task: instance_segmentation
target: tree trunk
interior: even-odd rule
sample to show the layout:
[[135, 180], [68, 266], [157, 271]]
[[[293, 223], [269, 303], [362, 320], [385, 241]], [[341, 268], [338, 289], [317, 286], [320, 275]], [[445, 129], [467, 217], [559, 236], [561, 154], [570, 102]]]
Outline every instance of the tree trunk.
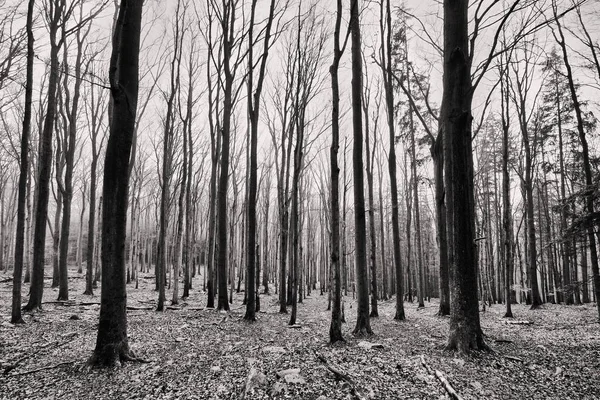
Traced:
[[127, 299], [125, 277], [125, 249], [129, 175], [128, 169], [135, 124], [135, 117], [137, 108], [140, 35], [143, 0], [122, 0], [113, 38], [113, 47], [109, 72], [113, 109], [104, 167], [102, 229], [102, 283], [100, 317], [96, 346], [91, 361], [92, 365], [112, 366], [134, 358], [128, 346], [126, 305]]
[[350, 0], [351, 5], [350, 22], [352, 63], [352, 98], [353, 146], [353, 177], [355, 234], [356, 270], [357, 304], [357, 321], [353, 333], [358, 336], [368, 335], [372, 334], [369, 315], [369, 300], [368, 275], [366, 255], [366, 226], [364, 186], [363, 147], [362, 98], [362, 63], [361, 34], [359, 16], [359, 0]]
[[450, 298], [449, 277], [448, 250], [446, 216], [445, 196], [443, 172], [444, 165], [443, 154], [443, 132], [440, 128], [437, 138], [434, 141], [431, 148], [431, 153], [434, 166], [436, 225], [437, 223], [437, 236], [439, 251], [439, 275], [440, 303], [438, 315], [443, 316], [450, 314]]
[[41, 308], [44, 282], [45, 247], [49, 192], [52, 158], [52, 140], [56, 111], [56, 94], [58, 82], [59, 63], [58, 56], [60, 46], [57, 42], [57, 34], [62, 11], [62, 3], [58, 0], [51, 0], [50, 5], [49, 33], [51, 46], [50, 53], [50, 74], [48, 82], [48, 91], [46, 115], [44, 120], [43, 129], [40, 136], [40, 150], [38, 162], [38, 177], [33, 250], [33, 259], [32, 276], [29, 303], [23, 308], [27, 311]]
[[449, 255], [451, 301], [450, 328], [447, 349], [465, 353], [474, 350], [487, 349], [480, 325], [477, 291], [477, 261], [474, 226], [475, 219], [473, 185], [473, 168], [471, 134], [472, 117], [471, 112], [473, 90], [472, 86], [468, 50], [468, 0], [444, 0], [444, 64], [443, 95], [440, 119], [444, 136], [444, 157]]
[[[401, 253], [400, 240], [399, 213], [395, 144], [396, 139], [394, 118], [395, 112], [392, 65], [392, 51], [391, 40], [392, 34], [391, 11], [390, 0], [386, 0], [385, 20], [387, 28], [385, 38], [386, 45], [382, 47], [382, 53], [381, 55], [385, 89], [387, 118], [389, 134], [388, 168], [390, 179], [391, 205], [392, 217], [392, 235], [394, 268], [395, 272], [396, 311], [394, 319], [399, 320], [405, 320], [405, 315], [403, 303], [404, 297], [403, 282], [404, 278]], [[380, 21], [382, 40], [384, 35], [383, 22], [383, 1], [381, 7]]]
[[11, 311], [11, 323], [16, 324], [24, 322], [22, 318], [21, 309], [21, 295], [23, 264], [25, 248], [25, 235], [26, 217], [27, 185], [29, 166], [29, 141], [31, 126], [32, 98], [33, 94], [33, 73], [34, 51], [33, 20], [33, 16], [35, 1], [29, 0], [28, 4], [26, 24], [27, 40], [26, 74], [25, 95], [25, 100], [22, 129], [20, 153], [20, 166], [18, 186], [17, 225], [16, 233], [13, 278], [12, 306]]
[[229, 174], [231, 122], [233, 111], [233, 83], [234, 77], [230, 65], [232, 54], [233, 40], [230, 36], [230, 25], [235, 24], [235, 6], [233, 2], [229, 1], [226, 6], [225, 19], [221, 22], [222, 28], [224, 86], [223, 99], [223, 120], [221, 133], [222, 137], [221, 150], [221, 167], [218, 185], [216, 207], [217, 205], [217, 259], [218, 281], [218, 310], [229, 310], [229, 303], [227, 298], [228, 268], [228, 237], [227, 214], [227, 197]]
[[503, 216], [502, 224], [503, 228], [503, 248], [505, 264], [505, 291], [506, 311], [504, 317], [509, 318], [513, 317], [511, 302], [512, 297], [511, 293], [512, 279], [514, 267], [513, 242], [512, 213], [510, 198], [510, 188], [511, 184], [509, 172], [509, 144], [510, 122], [509, 99], [508, 84], [509, 86], [508, 69], [508, 58], [502, 70], [501, 83], [501, 97], [502, 139], [502, 194]]
[[[68, 300], [68, 259], [69, 239], [71, 220], [71, 209], [73, 194], [73, 177], [77, 127], [77, 122], [79, 107], [79, 103], [82, 81], [82, 73], [83, 43], [88, 31], [82, 33], [82, 27], [78, 28], [76, 36], [77, 50], [74, 72], [74, 85], [72, 102], [68, 117], [68, 134], [65, 138], [66, 142], [64, 185], [63, 202], [63, 212], [62, 225], [60, 231], [61, 237], [60, 242], [59, 265], [59, 289], [58, 300]], [[65, 73], [64, 81], [66, 98], [68, 99], [68, 77]], [[67, 65], [67, 49], [65, 48], [64, 53], [65, 65]], [[67, 36], [64, 32], [65, 27], [63, 23], [63, 37]]]
[[[585, 175], [585, 182], [588, 189], [592, 188], [593, 182], [593, 176], [590, 163], [589, 148], [585, 130], [582, 112], [575, 86], [572, 70], [567, 51], [567, 47], [564, 36], [561, 23], [558, 17], [555, 3], [553, 1], [553, 7], [555, 19], [558, 29], [560, 40], [556, 39], [562, 50], [569, 86], [571, 97], [573, 101], [577, 123], [577, 129], [581, 145], [582, 157], [582, 162]], [[588, 240], [590, 252], [597, 312], [600, 320], [600, 269], [599, 264], [594, 227], [591, 223], [588, 229]], [[585, 199], [585, 212], [590, 216], [594, 214], [594, 199], [590, 194], [586, 194]]]

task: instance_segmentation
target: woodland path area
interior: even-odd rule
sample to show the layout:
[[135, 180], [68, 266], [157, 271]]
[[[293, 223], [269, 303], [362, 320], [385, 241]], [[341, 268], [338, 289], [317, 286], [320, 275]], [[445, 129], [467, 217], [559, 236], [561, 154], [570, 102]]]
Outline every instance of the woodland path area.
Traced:
[[[589, 306], [546, 305], [535, 312], [520, 304], [514, 307], [515, 321], [531, 324], [506, 323], [502, 318], [504, 307], [498, 304], [481, 313], [482, 325], [488, 343], [495, 352], [462, 358], [444, 351], [449, 318], [436, 317], [437, 301], [426, 302], [424, 310], [405, 302], [407, 320], [394, 322], [394, 299], [380, 303], [379, 316], [371, 321], [375, 336], [355, 339], [350, 333], [356, 316], [352, 296], [346, 297], [344, 333], [347, 344], [333, 347], [327, 345], [330, 314], [326, 309], [328, 296], [315, 292], [299, 306], [299, 327], [287, 327], [288, 316], [279, 314], [276, 295], [261, 296], [261, 310], [257, 322], [250, 324], [243, 320], [242, 294], [236, 294], [230, 314], [203, 309], [206, 296], [195, 289], [186, 301], [161, 313], [152, 310], [156, 298], [153, 276], [140, 276], [139, 289], [128, 286], [128, 319], [131, 348], [149, 363], [128, 363], [115, 370], [92, 369], [86, 364], [95, 344], [99, 306], [99, 288], [94, 296], [83, 296], [84, 276], [72, 271], [70, 301], [63, 304], [56, 302], [57, 290], [44, 290], [44, 312], [25, 315], [26, 324], [16, 327], [8, 323], [11, 286], [7, 275], [0, 275], [0, 311], [3, 321], [0, 325], [0, 399], [46, 398], [67, 399], [335, 399], [442, 399], [450, 397], [435, 372], [440, 373], [462, 399], [600, 399], [600, 336], [594, 308]], [[338, 371], [349, 379], [342, 379], [330, 370]]]

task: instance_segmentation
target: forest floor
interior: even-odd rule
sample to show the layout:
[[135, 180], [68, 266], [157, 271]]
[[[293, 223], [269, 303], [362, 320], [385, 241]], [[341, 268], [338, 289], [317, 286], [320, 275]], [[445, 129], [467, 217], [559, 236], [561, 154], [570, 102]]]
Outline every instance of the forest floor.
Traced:
[[[70, 281], [70, 303], [56, 303], [57, 290], [48, 288], [50, 280], [46, 280], [43, 311], [25, 315], [26, 325], [13, 326], [9, 323], [11, 291], [10, 275], [0, 274], [0, 399], [264, 399], [445, 399], [450, 397], [436, 374], [444, 377], [462, 399], [600, 399], [600, 330], [593, 305], [577, 306], [547, 305], [533, 312], [521, 305], [514, 306], [515, 319], [531, 324], [507, 324], [503, 318], [504, 308], [501, 304], [480, 313], [483, 331], [493, 352], [463, 357], [444, 351], [449, 319], [436, 316], [438, 305], [436, 301], [426, 302], [425, 308], [417, 309], [416, 304], [405, 303], [407, 320], [400, 322], [394, 320], [394, 299], [379, 302], [379, 317], [370, 320], [374, 335], [367, 338], [354, 338], [351, 333], [356, 319], [356, 305], [351, 295], [345, 299], [344, 345], [327, 345], [330, 316], [327, 308], [327, 296], [314, 292], [298, 306], [298, 327], [288, 328], [289, 315], [279, 314], [276, 295], [261, 296], [261, 310], [255, 323], [244, 322], [243, 294], [235, 294], [231, 312], [227, 313], [204, 309], [206, 295], [194, 289], [189, 299], [161, 313], [154, 311], [156, 297], [152, 275], [140, 277], [138, 290], [134, 284], [128, 286], [128, 328], [130, 348], [148, 363], [127, 363], [117, 369], [92, 369], [87, 364], [95, 344], [99, 307], [99, 287], [93, 296], [83, 296], [84, 276], [73, 271]], [[201, 281], [196, 278], [194, 284], [201, 288]], [[328, 366], [344, 375], [332, 373]]]

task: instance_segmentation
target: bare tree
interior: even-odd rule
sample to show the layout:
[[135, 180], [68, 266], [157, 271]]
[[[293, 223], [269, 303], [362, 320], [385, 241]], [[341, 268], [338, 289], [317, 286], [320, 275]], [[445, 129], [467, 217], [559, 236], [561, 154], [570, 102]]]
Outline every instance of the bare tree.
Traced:
[[26, 21], [27, 43], [26, 77], [25, 88], [25, 100], [21, 138], [20, 159], [20, 170], [18, 188], [18, 198], [17, 221], [15, 248], [15, 256], [13, 276], [13, 285], [11, 319], [11, 323], [23, 323], [21, 312], [21, 284], [23, 267], [25, 236], [27, 184], [29, 167], [29, 141], [31, 126], [31, 121], [33, 90], [33, 73], [34, 51], [33, 20], [35, 1], [29, 0], [28, 4]]
[[94, 365], [111, 366], [136, 359], [129, 348], [127, 331], [125, 265], [125, 249], [129, 175], [128, 173], [137, 106], [140, 37], [143, 0], [121, 0], [118, 17], [113, 36], [113, 47], [109, 70], [112, 104], [112, 117], [104, 167], [102, 231], [102, 286], [100, 316], [96, 346], [90, 362]]
[[57, 106], [56, 96], [59, 74], [59, 50], [62, 45], [57, 36], [60, 22], [65, 4], [65, 0], [49, 0], [46, 15], [48, 21], [50, 42], [50, 73], [48, 83], [48, 97], [43, 129], [40, 135], [40, 146], [38, 166], [38, 175], [34, 233], [32, 277], [29, 301], [24, 309], [28, 311], [41, 308], [43, 291], [46, 227], [48, 209], [49, 187], [52, 159], [52, 140]]
[[361, 100], [362, 96], [363, 80], [361, 38], [361, 32], [359, 16], [359, 0], [350, 0], [351, 7], [350, 18], [352, 65], [352, 109], [353, 135], [354, 139], [353, 150], [354, 211], [355, 229], [356, 275], [358, 303], [357, 310], [357, 321], [353, 333], [359, 336], [372, 334], [369, 316], [368, 275], [366, 255], [366, 227], [364, 189], [363, 146], [363, 136], [362, 109]]
[[[248, 53], [248, 73], [247, 82], [248, 92], [247, 96], [248, 106], [248, 116], [250, 127], [250, 142], [248, 191], [247, 204], [247, 224], [248, 228], [246, 249], [247, 277], [248, 285], [246, 311], [244, 319], [254, 322], [258, 295], [256, 284], [256, 250], [257, 246], [256, 242], [257, 230], [256, 224], [257, 214], [257, 168], [258, 127], [261, 95], [266, 73], [266, 65], [271, 44], [271, 32], [275, 11], [275, 0], [271, 0], [269, 6], [269, 12], [264, 30], [264, 37], [262, 41], [262, 53], [259, 57], [260, 61], [256, 85], [254, 87], [254, 58], [255, 32], [254, 28], [256, 15], [257, 0], [252, 0], [248, 38], [249, 42]], [[258, 34], [256, 38], [257, 43], [260, 38]]]

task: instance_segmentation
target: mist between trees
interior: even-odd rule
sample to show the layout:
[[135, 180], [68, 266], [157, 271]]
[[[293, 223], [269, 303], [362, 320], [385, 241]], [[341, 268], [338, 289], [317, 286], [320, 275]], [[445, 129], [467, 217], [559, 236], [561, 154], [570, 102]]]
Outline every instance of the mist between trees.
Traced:
[[[600, 304], [598, 208], [597, 98], [600, 76], [596, 2], [583, 0], [449, 1], [426, 5], [417, 2], [295, 1], [110, 1], [58, 0], [18, 2], [0, 2], [0, 142], [0, 269], [13, 279], [12, 323], [22, 322], [22, 311], [41, 311], [45, 272], [50, 274], [60, 302], [101, 293], [100, 323], [92, 363], [105, 365], [137, 360], [127, 340], [126, 292], [138, 289], [140, 274], [154, 273], [158, 312], [191, 296], [201, 296], [209, 309], [230, 310], [234, 292], [244, 292], [245, 320], [255, 321], [264, 294], [277, 294], [280, 313], [290, 313], [289, 325], [298, 324], [298, 304], [313, 293], [325, 293], [331, 315], [330, 342], [345, 341], [340, 326], [351, 310], [343, 306], [347, 295], [357, 299], [355, 336], [372, 335], [370, 319], [378, 317], [378, 302], [395, 297], [395, 319], [404, 321], [406, 304], [421, 307], [432, 298], [439, 298], [439, 315], [450, 315], [447, 348], [462, 353], [488, 349], [480, 324], [479, 309], [504, 303], [507, 318], [512, 317], [511, 303], [526, 303], [534, 309], [545, 303]], [[86, 277], [85, 294], [69, 292], [69, 265]], [[30, 293], [23, 308], [23, 292]]]

